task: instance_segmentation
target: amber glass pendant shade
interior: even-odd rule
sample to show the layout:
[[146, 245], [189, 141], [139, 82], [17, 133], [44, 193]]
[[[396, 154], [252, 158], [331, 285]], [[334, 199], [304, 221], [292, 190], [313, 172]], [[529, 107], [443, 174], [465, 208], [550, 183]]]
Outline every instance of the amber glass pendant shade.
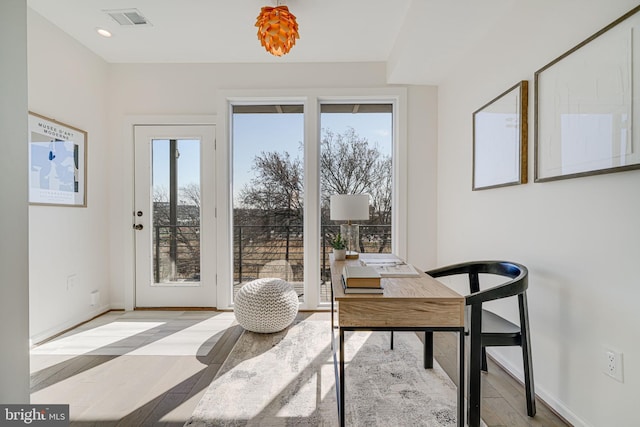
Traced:
[[265, 7], [261, 7], [261, 11], [254, 26], [258, 27], [257, 35], [263, 47], [270, 53], [276, 56], [281, 56], [289, 52], [299, 38], [298, 27], [295, 16], [289, 11], [287, 6]]

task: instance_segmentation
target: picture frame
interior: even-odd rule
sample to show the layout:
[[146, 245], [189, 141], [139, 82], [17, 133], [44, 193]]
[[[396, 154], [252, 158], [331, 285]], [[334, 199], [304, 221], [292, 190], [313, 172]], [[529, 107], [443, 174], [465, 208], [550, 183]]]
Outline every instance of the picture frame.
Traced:
[[474, 191], [528, 183], [528, 177], [528, 81], [523, 80], [508, 89], [473, 113], [473, 155], [472, 190]]
[[29, 205], [35, 205], [78, 207], [87, 207], [87, 132], [69, 125], [39, 114], [30, 111], [28, 115], [29, 131], [28, 156], [29, 166]]
[[535, 130], [535, 183], [631, 170], [640, 168], [640, 132], [633, 132], [633, 124], [640, 124], [640, 90], [637, 86], [640, 79], [636, 79], [640, 64], [640, 5], [535, 72], [535, 92], [534, 96], [535, 112], [534, 124]]

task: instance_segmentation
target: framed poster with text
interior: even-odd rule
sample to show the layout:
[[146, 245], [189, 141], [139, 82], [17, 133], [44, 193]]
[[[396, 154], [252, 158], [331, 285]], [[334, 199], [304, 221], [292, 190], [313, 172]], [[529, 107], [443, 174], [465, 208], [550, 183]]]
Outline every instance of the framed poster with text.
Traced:
[[79, 207], [86, 207], [87, 147], [87, 132], [35, 113], [29, 112], [29, 203], [33, 205], [45, 205]]

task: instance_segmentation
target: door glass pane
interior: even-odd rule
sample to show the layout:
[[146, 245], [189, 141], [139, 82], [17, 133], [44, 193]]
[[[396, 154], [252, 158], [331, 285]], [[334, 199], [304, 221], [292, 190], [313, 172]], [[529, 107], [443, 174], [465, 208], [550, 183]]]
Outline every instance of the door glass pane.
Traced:
[[243, 284], [257, 278], [274, 277], [286, 280], [293, 284], [301, 300], [304, 286], [303, 215], [303, 156], [304, 122], [302, 105], [247, 105], [233, 107], [232, 139], [233, 154], [233, 296]]
[[154, 283], [191, 283], [200, 281], [200, 140], [182, 140], [154, 139], [152, 146], [153, 231], [153, 265]]
[[330, 243], [340, 229], [340, 223], [330, 220], [330, 208], [329, 199], [332, 194], [368, 194], [370, 205], [370, 220], [356, 221], [360, 225], [358, 252], [390, 253], [392, 246], [391, 220], [392, 214], [392, 198], [393, 108], [392, 104], [321, 104], [321, 139], [320, 162], [321, 196], [321, 302], [330, 302], [330, 289], [329, 254], [332, 250]]

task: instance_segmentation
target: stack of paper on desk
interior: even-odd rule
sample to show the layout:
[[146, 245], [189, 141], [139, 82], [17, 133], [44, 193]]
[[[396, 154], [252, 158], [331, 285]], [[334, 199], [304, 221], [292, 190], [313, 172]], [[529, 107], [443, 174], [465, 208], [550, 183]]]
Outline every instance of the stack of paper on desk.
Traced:
[[374, 269], [379, 273], [381, 277], [418, 277], [419, 275], [418, 271], [411, 265], [397, 258], [375, 258], [377, 259], [363, 260], [361, 261], [363, 265]]

